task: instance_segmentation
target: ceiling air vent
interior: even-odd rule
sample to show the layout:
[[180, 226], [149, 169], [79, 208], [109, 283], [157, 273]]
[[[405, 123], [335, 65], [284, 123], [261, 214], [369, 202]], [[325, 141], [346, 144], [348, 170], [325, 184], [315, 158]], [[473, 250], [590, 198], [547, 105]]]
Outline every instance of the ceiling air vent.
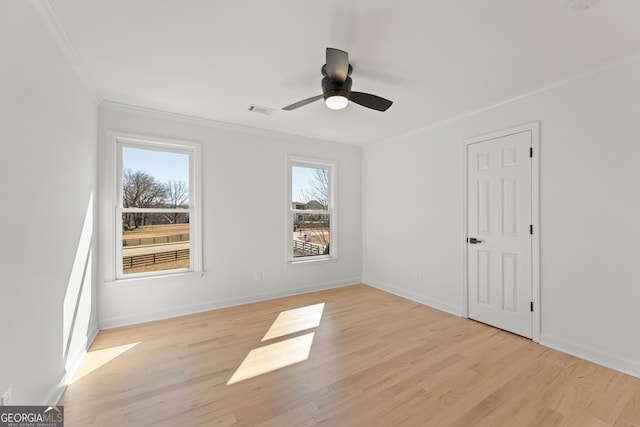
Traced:
[[262, 114], [269, 115], [273, 114], [275, 111], [275, 109], [257, 105], [251, 104], [250, 105], [248, 109], [248, 110], [253, 112]]
[[569, 9], [570, 11], [575, 13], [583, 11], [593, 6], [601, 0], [570, 0], [569, 5]]

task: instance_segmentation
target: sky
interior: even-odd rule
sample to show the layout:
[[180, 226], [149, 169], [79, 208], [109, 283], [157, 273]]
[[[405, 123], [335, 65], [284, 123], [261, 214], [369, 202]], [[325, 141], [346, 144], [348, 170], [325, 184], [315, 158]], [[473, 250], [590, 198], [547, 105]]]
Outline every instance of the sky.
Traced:
[[[182, 181], [189, 185], [189, 156], [186, 154], [161, 151], [148, 150], [129, 147], [123, 147], [123, 169], [130, 169], [133, 171], [142, 171], [154, 177], [159, 181], [163, 183], [170, 181]], [[302, 191], [310, 192], [310, 187], [309, 183], [313, 176], [313, 172], [315, 168], [308, 167], [292, 166], [292, 201], [305, 202]]]
[[312, 179], [315, 168], [292, 166], [292, 201], [299, 202], [307, 202], [301, 193], [301, 189], [309, 194], [310, 188], [309, 181]]
[[189, 183], [189, 156], [188, 154], [149, 150], [127, 147], [123, 147], [123, 169], [130, 169], [133, 171], [142, 171], [154, 177], [159, 181], [163, 183], [170, 181], [183, 181], [188, 187]]

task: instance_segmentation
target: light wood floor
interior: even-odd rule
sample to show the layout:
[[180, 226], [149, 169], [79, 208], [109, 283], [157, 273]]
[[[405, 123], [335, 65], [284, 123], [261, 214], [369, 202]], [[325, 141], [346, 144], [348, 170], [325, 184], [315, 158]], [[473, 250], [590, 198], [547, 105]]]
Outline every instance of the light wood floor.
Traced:
[[[640, 380], [547, 348], [531, 341], [470, 320], [459, 318], [363, 285], [359, 285], [100, 332], [77, 375], [58, 404], [64, 405], [66, 426], [291, 426], [611, 426], [640, 426]], [[245, 362], [242, 373], [235, 372], [253, 349], [251, 367]], [[259, 374], [266, 369], [299, 361], [268, 373]], [[319, 327], [314, 322], [323, 307]], [[312, 343], [307, 358], [304, 350]]]

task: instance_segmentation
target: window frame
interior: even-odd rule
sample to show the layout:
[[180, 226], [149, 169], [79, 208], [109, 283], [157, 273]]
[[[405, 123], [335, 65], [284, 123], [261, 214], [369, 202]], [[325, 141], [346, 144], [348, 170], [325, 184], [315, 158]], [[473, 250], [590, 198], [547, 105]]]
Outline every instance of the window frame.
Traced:
[[[196, 142], [130, 135], [118, 134], [110, 134], [109, 138], [112, 149], [112, 173], [107, 182], [112, 188], [111, 195], [112, 199], [109, 210], [111, 229], [108, 236], [110, 257], [106, 273], [106, 282], [125, 282], [131, 280], [155, 278], [202, 272], [201, 237], [201, 174], [200, 166], [201, 152], [201, 144]], [[180, 212], [189, 214], [190, 251], [189, 258], [189, 268], [125, 274], [123, 270], [122, 256], [123, 252], [122, 239], [122, 215], [126, 212], [166, 213]], [[123, 151], [124, 147], [153, 151], [179, 153], [189, 155], [189, 197], [188, 208], [123, 208]]]
[[[295, 156], [287, 156], [287, 163], [286, 228], [285, 260], [289, 264], [295, 264], [319, 262], [334, 260], [338, 259], [337, 204], [337, 161]], [[329, 214], [329, 237], [330, 253], [326, 255], [315, 255], [299, 257], [294, 257], [293, 248], [294, 232], [292, 227], [294, 216], [299, 213], [308, 214]], [[293, 166], [309, 168], [326, 169], [329, 176], [327, 206], [327, 210], [302, 210], [293, 208], [293, 199], [292, 191], [293, 187], [292, 176]]]

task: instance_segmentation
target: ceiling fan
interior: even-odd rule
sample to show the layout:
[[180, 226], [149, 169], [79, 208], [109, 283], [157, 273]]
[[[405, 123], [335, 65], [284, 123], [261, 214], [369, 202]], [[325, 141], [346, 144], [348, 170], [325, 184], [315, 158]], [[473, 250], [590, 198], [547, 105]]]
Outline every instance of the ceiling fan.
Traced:
[[321, 82], [323, 94], [308, 98], [287, 106], [283, 110], [293, 110], [313, 102], [324, 98], [325, 103], [328, 108], [336, 110], [342, 109], [347, 106], [349, 101], [353, 102], [368, 108], [380, 111], [385, 111], [392, 105], [392, 101], [386, 99], [378, 96], [366, 93], [351, 91], [352, 81], [350, 75], [353, 69], [349, 62], [347, 52], [333, 48], [326, 48], [326, 64], [322, 67], [321, 72], [324, 77]]

